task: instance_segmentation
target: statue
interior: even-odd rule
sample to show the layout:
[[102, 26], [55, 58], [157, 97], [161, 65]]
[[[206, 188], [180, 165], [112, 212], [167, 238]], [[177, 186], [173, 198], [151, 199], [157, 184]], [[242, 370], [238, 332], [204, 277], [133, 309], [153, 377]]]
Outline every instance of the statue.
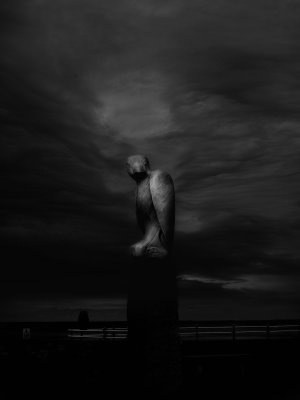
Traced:
[[172, 178], [166, 173], [159, 170], [150, 170], [149, 160], [143, 155], [135, 155], [128, 158], [126, 164], [128, 173], [137, 182], [136, 195], [136, 208], [137, 222], [143, 233], [143, 238], [130, 247], [132, 258], [130, 266], [129, 286], [127, 303], [128, 339], [133, 368], [132, 375], [142, 386], [142, 390], [155, 398], [162, 395], [176, 392], [181, 384], [181, 373], [180, 350], [178, 332], [178, 315], [177, 292], [175, 265], [172, 260], [171, 251], [173, 242], [175, 215], [175, 196]]
[[166, 173], [159, 170], [151, 171], [148, 159], [144, 156], [140, 155], [135, 155], [128, 158], [127, 163], [127, 170], [129, 174], [137, 183], [136, 196], [136, 212], [138, 224], [145, 236], [140, 241], [131, 246], [131, 252], [134, 257], [145, 257], [162, 259], [169, 256], [173, 240], [175, 216], [175, 195], [173, 182], [171, 176]]

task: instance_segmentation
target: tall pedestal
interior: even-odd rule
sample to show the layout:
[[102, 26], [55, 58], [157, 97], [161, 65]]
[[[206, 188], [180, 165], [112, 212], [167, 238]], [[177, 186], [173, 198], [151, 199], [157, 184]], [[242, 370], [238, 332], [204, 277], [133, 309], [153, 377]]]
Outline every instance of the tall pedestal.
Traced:
[[133, 259], [130, 270], [130, 279], [127, 308], [128, 328], [128, 337], [132, 369], [132, 385], [143, 391], [141, 395], [159, 398], [172, 398], [180, 390], [181, 382], [181, 362], [178, 329], [178, 311], [177, 296], [176, 273], [171, 260], [145, 259]]

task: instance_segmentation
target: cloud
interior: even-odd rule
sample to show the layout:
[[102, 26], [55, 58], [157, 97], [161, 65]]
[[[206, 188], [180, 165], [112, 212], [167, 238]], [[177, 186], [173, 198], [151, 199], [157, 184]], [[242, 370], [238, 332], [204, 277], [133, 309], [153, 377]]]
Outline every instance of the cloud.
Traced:
[[145, 71], [141, 76], [127, 75], [119, 77], [117, 82], [111, 82], [108, 90], [103, 92], [99, 95], [101, 107], [99, 108], [98, 117], [102, 124], [107, 125], [116, 130], [121, 137], [130, 140], [140, 140], [155, 136], [165, 135], [172, 127], [171, 113], [167, 104], [163, 97], [165, 84], [163, 78], [152, 73], [147, 75]]
[[[124, 162], [129, 155], [140, 153], [148, 155], [152, 167], [168, 171], [173, 177], [176, 189], [177, 229], [175, 252], [179, 273], [228, 282], [235, 294], [243, 289], [263, 291], [270, 276], [270, 287], [288, 292], [297, 274], [300, 209], [299, 204], [299, 78], [300, 74], [299, 41], [299, 14], [295, 3], [258, 1], [250, 2], [168, 1], [163, 3], [152, 0], [134, 1], [86, 1], [84, 5], [78, 0], [31, 1], [1, 4], [1, 54], [0, 70], [1, 92], [0, 106], [1, 224], [0, 235], [8, 254], [13, 253], [11, 266], [28, 284], [28, 291], [36, 289], [34, 279], [50, 292], [81, 292], [82, 264], [88, 270], [98, 269], [97, 274], [86, 278], [86, 292], [125, 294], [124, 265], [128, 263], [126, 249], [140, 235], [134, 217], [134, 186], [126, 174]], [[39, 268], [49, 272], [53, 269], [53, 278], [48, 286], [38, 272]], [[8, 270], [9, 290], [27, 291], [18, 282], [15, 286]], [[30, 264], [27, 278], [21, 270], [25, 260]], [[98, 278], [101, 282], [98, 289], [92, 282]]]
[[178, 276], [179, 280], [197, 282], [207, 284], [216, 285], [220, 285], [223, 289], [230, 290], [235, 290], [242, 291], [246, 290], [259, 291], [280, 293], [293, 292], [297, 293], [299, 289], [300, 285], [300, 281], [296, 282], [289, 279], [283, 280], [281, 275], [274, 275], [270, 274], [266, 275], [262, 274], [258, 275], [244, 275], [238, 276], [233, 280], [220, 279], [198, 275], [192, 275], [184, 274]]

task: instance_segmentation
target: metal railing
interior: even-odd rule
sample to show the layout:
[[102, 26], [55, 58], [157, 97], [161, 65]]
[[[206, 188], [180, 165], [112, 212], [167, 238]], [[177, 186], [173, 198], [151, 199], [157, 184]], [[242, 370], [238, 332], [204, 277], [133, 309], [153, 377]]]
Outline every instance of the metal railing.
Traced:
[[[295, 338], [300, 339], [300, 323], [284, 324], [286, 323], [260, 323], [234, 322], [232, 323], [209, 324], [197, 323], [184, 323], [179, 325], [179, 334], [182, 340], [187, 341], [212, 340], [242, 340], [265, 339]], [[114, 340], [126, 340], [128, 328], [124, 326], [106, 326], [96, 329], [88, 329], [84, 330], [78, 329], [68, 329], [68, 337], [76, 339], [91, 339]]]
[[127, 338], [127, 334], [128, 330], [127, 327], [101, 327], [103, 328], [93, 329], [88, 329], [84, 330], [78, 329], [68, 329], [68, 337], [73, 338], [81, 339], [82, 338], [94, 339], [113, 340], [123, 340]]
[[241, 340], [244, 339], [262, 339], [293, 338], [300, 338], [300, 324], [287, 325], [283, 324], [278, 325], [266, 324], [259, 324], [259, 325], [243, 323], [240, 324], [236, 323], [231, 324], [217, 325], [210, 326], [196, 325], [179, 326], [179, 335], [185, 340], [217, 339]]

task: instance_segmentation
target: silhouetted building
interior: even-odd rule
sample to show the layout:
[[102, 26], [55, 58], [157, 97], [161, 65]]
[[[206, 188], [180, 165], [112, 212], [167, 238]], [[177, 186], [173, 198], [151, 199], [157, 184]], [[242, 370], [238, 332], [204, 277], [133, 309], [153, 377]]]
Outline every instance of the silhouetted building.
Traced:
[[88, 329], [90, 321], [89, 320], [89, 316], [87, 311], [83, 310], [81, 311], [80, 312], [78, 318], [78, 325], [79, 329], [84, 330]]

